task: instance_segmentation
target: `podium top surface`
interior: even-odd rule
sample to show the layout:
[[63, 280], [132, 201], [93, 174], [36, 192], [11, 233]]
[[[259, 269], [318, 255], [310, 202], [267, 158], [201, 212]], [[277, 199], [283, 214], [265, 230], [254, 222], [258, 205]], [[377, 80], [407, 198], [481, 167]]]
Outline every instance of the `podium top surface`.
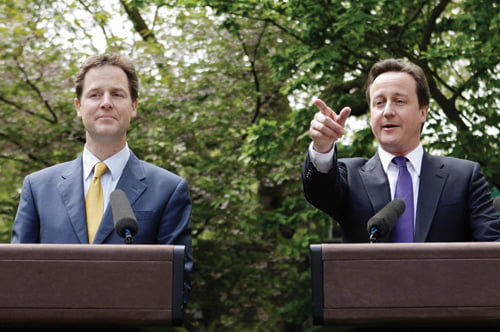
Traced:
[[122, 244], [26, 244], [9, 244], [5, 243], [0, 245], [0, 259], [19, 260], [35, 260], [44, 259], [55, 260], [62, 259], [69, 260], [74, 259], [83, 260], [87, 259], [98, 260], [125, 260], [129, 261], [138, 260], [142, 261], [146, 260], [153, 261], [172, 261], [174, 254], [174, 245], [140, 244], [134, 244], [130, 245]]
[[400, 259], [409, 258], [448, 258], [452, 257], [469, 258], [489, 258], [500, 257], [500, 242], [434, 242], [432, 243], [329, 243], [324, 243], [310, 246], [316, 247], [321, 249], [323, 260], [329, 260], [333, 259], [337, 260], [368, 259], [392, 259], [396, 258]]

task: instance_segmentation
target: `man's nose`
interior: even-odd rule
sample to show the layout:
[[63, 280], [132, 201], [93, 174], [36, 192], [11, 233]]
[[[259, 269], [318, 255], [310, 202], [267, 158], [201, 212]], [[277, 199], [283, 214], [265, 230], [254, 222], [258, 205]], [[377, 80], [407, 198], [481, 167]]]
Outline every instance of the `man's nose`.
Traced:
[[396, 113], [395, 112], [394, 106], [392, 102], [387, 102], [385, 105], [383, 112], [384, 112], [384, 116], [392, 116]]
[[101, 104], [102, 109], [103, 108], [111, 108], [112, 106], [112, 102], [111, 95], [108, 93], [104, 93], [103, 96]]

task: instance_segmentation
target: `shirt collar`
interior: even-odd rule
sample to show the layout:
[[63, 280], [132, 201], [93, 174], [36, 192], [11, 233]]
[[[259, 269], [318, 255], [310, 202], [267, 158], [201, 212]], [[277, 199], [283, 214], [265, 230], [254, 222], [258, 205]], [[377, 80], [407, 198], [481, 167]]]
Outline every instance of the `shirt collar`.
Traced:
[[[120, 177], [130, 156], [130, 151], [127, 143], [124, 148], [115, 154], [103, 161], [108, 168], [113, 180], [114, 180]], [[87, 180], [91, 175], [93, 168], [95, 164], [101, 161], [86, 148], [85, 145], [82, 156], [83, 166], [83, 172], [84, 180]]]
[[[424, 151], [421, 142], [415, 149], [405, 156], [410, 162], [411, 166], [415, 171], [418, 176], [420, 176], [422, 161]], [[396, 156], [386, 151], [380, 146], [378, 148], [378, 152], [383, 168], [386, 174], [389, 167], [392, 164], [391, 161]]]

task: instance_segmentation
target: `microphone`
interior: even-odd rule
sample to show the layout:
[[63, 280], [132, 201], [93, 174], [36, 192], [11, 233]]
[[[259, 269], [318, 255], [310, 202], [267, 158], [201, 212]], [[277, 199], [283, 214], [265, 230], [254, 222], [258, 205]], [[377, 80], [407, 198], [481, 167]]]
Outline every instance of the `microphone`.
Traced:
[[500, 211], [500, 196], [498, 196], [494, 199], [493, 203], [493, 207], [498, 211]]
[[115, 229], [118, 235], [125, 238], [125, 242], [128, 244], [132, 243], [132, 237], [137, 233], [138, 227], [138, 223], [134, 214], [131, 206], [127, 198], [125, 193], [120, 189], [116, 189], [111, 193], [110, 198], [110, 202], [112, 210]]
[[377, 238], [381, 238], [385, 236], [390, 233], [395, 224], [403, 213], [406, 207], [403, 200], [398, 198], [391, 201], [383, 208], [378, 212], [368, 221], [367, 226], [367, 230], [370, 235], [370, 243], [376, 242]]

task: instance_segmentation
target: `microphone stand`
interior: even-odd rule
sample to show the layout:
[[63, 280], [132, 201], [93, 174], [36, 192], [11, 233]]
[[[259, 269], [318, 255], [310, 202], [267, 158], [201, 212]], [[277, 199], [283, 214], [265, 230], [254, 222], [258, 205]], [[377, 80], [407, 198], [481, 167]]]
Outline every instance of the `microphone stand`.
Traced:
[[125, 243], [127, 244], [131, 244], [133, 243], [133, 239], [131, 231], [128, 228], [124, 230], [125, 234]]
[[376, 234], [378, 231], [377, 227], [373, 226], [370, 230], [370, 235], [369, 239], [370, 243], [375, 243], [377, 240], [377, 234]]

